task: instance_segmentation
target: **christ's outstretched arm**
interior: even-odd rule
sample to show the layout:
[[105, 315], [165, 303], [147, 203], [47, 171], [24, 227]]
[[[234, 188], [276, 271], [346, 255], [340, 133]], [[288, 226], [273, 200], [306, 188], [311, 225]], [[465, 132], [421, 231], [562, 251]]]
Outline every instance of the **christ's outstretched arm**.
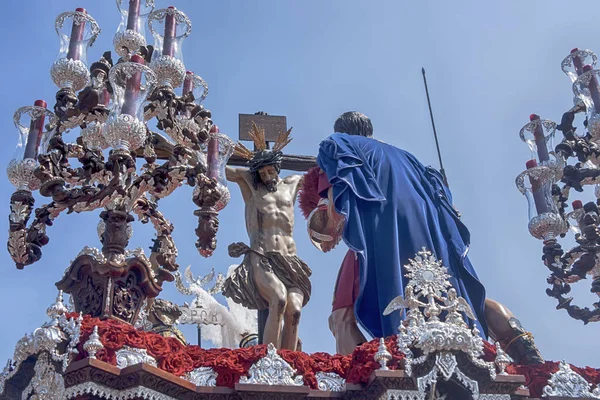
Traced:
[[237, 183], [240, 188], [244, 201], [246, 202], [252, 198], [253, 192], [251, 185], [252, 178], [248, 170], [244, 168], [234, 168], [226, 165], [226, 180]]

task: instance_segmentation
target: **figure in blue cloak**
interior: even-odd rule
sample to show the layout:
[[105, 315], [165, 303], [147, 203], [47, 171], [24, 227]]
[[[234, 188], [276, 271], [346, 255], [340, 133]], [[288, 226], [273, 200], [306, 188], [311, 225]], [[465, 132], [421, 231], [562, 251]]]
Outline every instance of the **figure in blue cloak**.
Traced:
[[[477, 316], [476, 325], [484, 338], [490, 337], [507, 345], [507, 350], [519, 363], [536, 363], [544, 361], [533, 343], [531, 335], [526, 332], [508, 309], [500, 304], [486, 298], [485, 289], [467, 256], [471, 235], [453, 206], [451, 194], [438, 171], [422, 164], [410, 153], [373, 138], [372, 122], [362, 113], [348, 112], [339, 117], [334, 126], [335, 132], [321, 143], [317, 159], [321, 175], [318, 190], [320, 195], [329, 197], [331, 204], [330, 220], [337, 218], [343, 222], [342, 238], [350, 250], [343, 262], [336, 285], [333, 310], [329, 325], [338, 343], [338, 352], [348, 354], [364, 339], [356, 322], [372, 337], [386, 337], [397, 333], [401, 316], [397, 313], [385, 316], [381, 313], [393, 298], [403, 294], [407, 280], [404, 266], [424, 247], [441, 260], [451, 276], [450, 283], [469, 304]], [[329, 250], [325, 241], [322, 250]]]

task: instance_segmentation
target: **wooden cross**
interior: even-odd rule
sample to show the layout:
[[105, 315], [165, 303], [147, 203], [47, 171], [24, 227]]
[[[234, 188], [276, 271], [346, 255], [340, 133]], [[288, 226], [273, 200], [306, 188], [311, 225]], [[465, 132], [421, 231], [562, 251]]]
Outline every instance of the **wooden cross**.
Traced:
[[[260, 128], [265, 130], [265, 138], [268, 145], [274, 142], [281, 131], [287, 131], [287, 120], [285, 116], [272, 116], [262, 112], [254, 114], [239, 114], [239, 141], [251, 141], [249, 134], [251, 130], [253, 122]], [[285, 170], [306, 172], [312, 167], [317, 165], [315, 156], [308, 156], [284, 154], [282, 162], [281, 169]], [[228, 164], [232, 166], [247, 166], [247, 160], [235, 155], [233, 155], [229, 160]]]
[[[287, 120], [285, 116], [272, 116], [263, 112], [259, 112], [254, 114], [239, 114], [239, 141], [251, 141], [249, 134], [252, 128], [252, 121], [256, 124], [258, 128], [265, 130], [265, 138], [268, 148], [270, 143], [274, 143], [280, 132], [287, 130]], [[316, 157], [310, 156], [283, 154], [281, 169], [286, 170], [305, 172], [317, 165]], [[268, 309], [258, 311], [258, 339], [260, 344], [263, 344], [263, 339], [264, 329], [269, 312]], [[229, 160], [228, 164], [234, 166], [247, 166], [247, 160], [235, 155], [233, 155]]]

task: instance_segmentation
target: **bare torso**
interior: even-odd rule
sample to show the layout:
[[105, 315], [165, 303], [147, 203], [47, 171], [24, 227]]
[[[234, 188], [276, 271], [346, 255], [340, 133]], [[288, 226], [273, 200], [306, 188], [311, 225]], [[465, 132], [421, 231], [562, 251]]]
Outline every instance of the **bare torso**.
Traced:
[[231, 179], [239, 185], [245, 201], [245, 220], [251, 248], [262, 253], [275, 251], [285, 256], [296, 255], [296, 246], [292, 236], [294, 224], [294, 204], [303, 178], [299, 175], [294, 175], [279, 179], [276, 192], [269, 192], [264, 185], [260, 185], [255, 189], [252, 182], [252, 177], [246, 170], [232, 169], [228, 171], [231, 176], [235, 176], [237, 180]]

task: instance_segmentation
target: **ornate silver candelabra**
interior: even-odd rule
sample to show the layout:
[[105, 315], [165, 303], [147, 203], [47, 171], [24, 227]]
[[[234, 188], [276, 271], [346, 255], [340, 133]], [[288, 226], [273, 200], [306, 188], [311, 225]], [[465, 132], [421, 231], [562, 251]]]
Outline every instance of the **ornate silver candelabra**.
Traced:
[[[529, 145], [532, 154], [531, 159], [526, 163], [527, 169], [516, 178], [517, 188], [526, 196], [529, 206], [529, 231], [534, 237], [543, 241], [543, 259], [551, 274], [547, 280], [551, 287], [545, 292], [558, 300], [557, 309], [565, 309], [571, 317], [587, 323], [600, 320], [600, 301], [593, 303], [593, 308], [582, 308], [572, 304], [573, 298], [565, 296], [571, 291], [570, 284], [591, 276], [591, 292], [600, 295], [600, 213], [598, 209], [600, 198], [600, 89], [598, 82], [600, 70], [594, 70], [598, 57], [590, 50], [573, 49], [561, 64], [562, 70], [571, 79], [575, 106], [563, 114], [560, 124], [545, 120], [534, 114], [530, 115], [530, 122], [520, 130], [521, 139]], [[589, 185], [595, 185], [596, 202], [584, 204], [578, 200], [572, 202], [572, 211], [567, 212], [567, 202], [572, 189], [580, 193]], [[578, 244], [565, 253], [557, 240], [568, 233], [570, 227]], [[577, 133], [573, 123], [577, 113], [587, 113], [583, 124], [587, 131], [582, 134]], [[563, 140], [554, 148], [552, 144], [556, 129], [562, 132]]]
[[[114, 64], [110, 52], [105, 52], [98, 62], [87, 65], [87, 52], [100, 32], [99, 24], [83, 9], [59, 14], [55, 24], [61, 43], [59, 54], [50, 71], [53, 81], [59, 87], [53, 112], [46, 108], [46, 102], [37, 100], [32, 107], [22, 107], [15, 113], [14, 120], [19, 133], [17, 151], [7, 170], [9, 180], [17, 187], [11, 198], [8, 249], [18, 269], [33, 263], [42, 257], [41, 248], [50, 241], [45, 231], [61, 213], [101, 210], [98, 232], [102, 246], [101, 250], [85, 248], [73, 262], [57, 286], [67, 293], [74, 293], [75, 309], [94, 316], [113, 317], [132, 323], [146, 298], [156, 297], [162, 288], [162, 282], [174, 280], [172, 273], [179, 268], [176, 262], [177, 250], [171, 234], [174, 227], [158, 209], [158, 202], [184, 183], [194, 187], [192, 200], [198, 207], [197, 248], [202, 256], [209, 257], [215, 249], [219, 210], [225, 207], [229, 193], [223, 183], [224, 167], [231, 152], [231, 142], [212, 125], [211, 112], [201, 104], [208, 94], [208, 86], [202, 78], [184, 69], [181, 44], [191, 31], [191, 22], [184, 13], [172, 7], [155, 11], [153, 0], [130, 0], [125, 11], [122, 0], [117, 0], [122, 19], [113, 41], [119, 59]], [[142, 223], [151, 222], [157, 232], [149, 259], [140, 251], [125, 250], [132, 233], [131, 226], [135, 214]], [[49, 198], [49, 202], [34, 210], [33, 192], [38, 190], [41, 196]], [[154, 46], [146, 46], [145, 24], [156, 38]], [[150, 130], [154, 119], [160, 133]], [[78, 127], [81, 134], [73, 137]]]

